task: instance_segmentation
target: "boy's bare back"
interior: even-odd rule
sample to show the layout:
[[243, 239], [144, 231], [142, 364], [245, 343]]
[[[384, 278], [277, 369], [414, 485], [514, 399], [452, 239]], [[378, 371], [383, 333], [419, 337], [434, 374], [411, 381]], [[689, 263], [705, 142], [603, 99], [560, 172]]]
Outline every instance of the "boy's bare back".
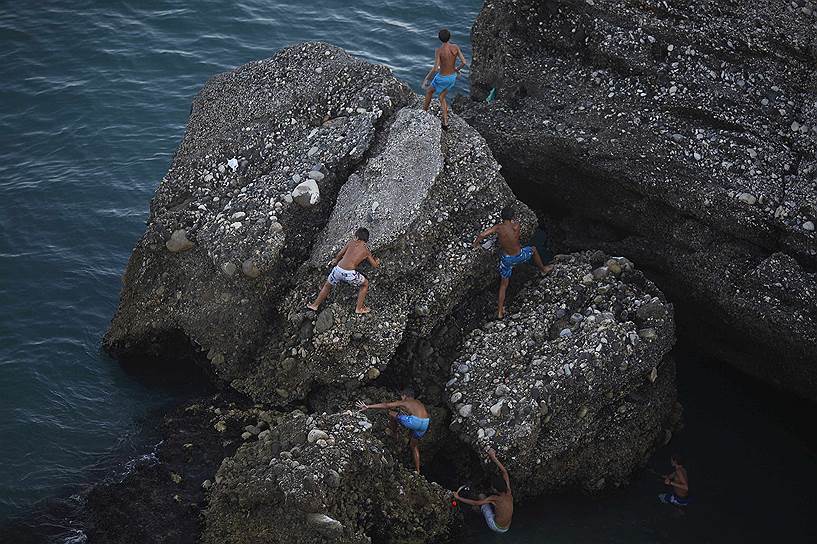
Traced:
[[402, 406], [407, 410], [410, 414], [420, 418], [428, 418], [429, 416], [426, 408], [423, 403], [415, 399], [411, 398], [406, 398], [401, 401]]
[[513, 497], [511, 492], [510, 492], [492, 496], [491, 499], [494, 505], [495, 511], [495, 517], [496, 523], [502, 527], [508, 528], [511, 525], [513, 513]]
[[520, 226], [518, 222], [514, 221], [504, 221], [496, 226], [496, 230], [499, 242], [503, 250], [507, 255], [512, 256], [519, 254], [522, 248], [519, 240], [520, 236]]
[[352, 240], [347, 245], [343, 257], [338, 263], [339, 267], [346, 270], [355, 270], [359, 264], [371, 256], [371, 255], [368, 245], [364, 242], [360, 240]]
[[455, 72], [455, 66], [456, 60], [460, 53], [460, 48], [456, 45], [448, 43], [445, 43], [436, 50], [440, 69], [439, 71], [441, 75], [446, 76]]

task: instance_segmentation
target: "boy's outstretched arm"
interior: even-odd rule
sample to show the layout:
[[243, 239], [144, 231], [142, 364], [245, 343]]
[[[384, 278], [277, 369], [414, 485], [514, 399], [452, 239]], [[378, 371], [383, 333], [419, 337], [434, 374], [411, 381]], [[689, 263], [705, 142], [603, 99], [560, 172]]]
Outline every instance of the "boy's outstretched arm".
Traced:
[[369, 409], [384, 409], [399, 408], [403, 406], [402, 401], [397, 401], [382, 403], [372, 404], [368, 405], [362, 401], [357, 401], [356, 404], [360, 411], [363, 411]]
[[480, 506], [486, 504], [491, 504], [493, 501], [490, 500], [490, 498], [475, 500], [463, 498], [459, 495], [459, 491], [466, 486], [462, 486], [454, 492], [454, 497], [459, 501], [465, 504], [473, 506]]
[[493, 448], [488, 448], [486, 452], [488, 456], [498, 467], [502, 475], [506, 485], [508, 491], [511, 492], [511, 487], [510, 482], [509, 475], [506, 469], [503, 464], [499, 461]]
[[370, 265], [375, 268], [379, 268], [381, 263], [381, 261], [379, 258], [375, 258], [370, 251], [367, 256], [367, 259]]
[[498, 227], [497, 225], [496, 225], [478, 234], [473, 243], [473, 247], [477, 248], [484, 238], [485, 238], [496, 232]]

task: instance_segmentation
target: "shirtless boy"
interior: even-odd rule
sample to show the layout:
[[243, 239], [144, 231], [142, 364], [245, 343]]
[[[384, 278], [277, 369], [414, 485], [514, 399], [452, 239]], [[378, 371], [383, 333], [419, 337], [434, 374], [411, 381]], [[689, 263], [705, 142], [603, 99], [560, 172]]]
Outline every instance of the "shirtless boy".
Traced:
[[474, 247], [478, 248], [483, 239], [493, 234], [497, 234], [500, 245], [504, 253], [500, 258], [499, 271], [501, 277], [498, 298], [498, 318], [503, 319], [505, 315], [505, 300], [506, 292], [514, 266], [532, 259], [534, 263], [544, 275], [553, 270], [553, 265], [544, 265], [540, 256], [535, 246], [528, 246], [522, 247], [520, 243], [520, 225], [515, 219], [515, 211], [512, 207], [508, 206], [501, 211], [502, 222], [480, 233], [473, 242]]
[[[423, 81], [423, 87], [427, 88], [423, 110], [428, 111], [432, 99], [436, 91], [440, 93], [439, 97], [442, 111], [442, 126], [443, 130], [448, 130], [448, 105], [446, 101], [447, 92], [454, 87], [458, 74], [468, 64], [459, 46], [449, 43], [451, 35], [447, 29], [441, 29], [438, 36], [443, 45], [436, 49], [434, 65]], [[434, 76], [429, 85], [429, 79], [434, 73]], [[457, 58], [461, 64], [456, 65]]]
[[494, 477], [492, 481], [493, 495], [477, 500], [467, 499], [459, 496], [460, 487], [454, 494], [455, 498], [466, 505], [479, 506], [489, 528], [498, 533], [504, 533], [508, 531], [512, 522], [513, 508], [513, 499], [508, 472], [503, 465], [497, 458], [494, 450], [490, 448], [486, 452], [489, 458], [496, 464], [500, 471], [502, 478]]
[[[358, 407], [361, 411], [369, 409], [389, 409], [388, 415], [390, 419], [390, 425], [392, 432], [396, 435], [398, 423], [402, 426], [411, 431], [409, 444], [412, 454], [416, 472], [420, 473], [420, 457], [418, 445], [420, 440], [427, 432], [430, 421], [429, 415], [423, 403], [414, 398], [414, 391], [408, 387], [401, 390], [401, 400], [397, 401], [367, 405], [361, 401], [356, 402]], [[400, 409], [401, 412], [394, 411], [390, 409]]]
[[361, 226], [355, 233], [355, 239], [349, 242], [345, 246], [330, 263], [332, 269], [317, 298], [306, 307], [317, 312], [322, 303], [326, 300], [334, 286], [341, 282], [348, 283], [359, 288], [359, 292], [355, 312], [359, 314], [369, 313], [370, 309], [364, 305], [369, 286], [368, 279], [355, 269], [366, 259], [375, 268], [380, 267], [380, 260], [373, 257], [368, 247], [369, 231]]
[[678, 506], [687, 506], [689, 503], [689, 491], [687, 473], [685, 468], [683, 467], [680, 455], [676, 453], [671, 456], [671, 462], [674, 469], [672, 473], [665, 475], [664, 484], [672, 487], [671, 493], [661, 493], [658, 498], [661, 502], [672, 504]]

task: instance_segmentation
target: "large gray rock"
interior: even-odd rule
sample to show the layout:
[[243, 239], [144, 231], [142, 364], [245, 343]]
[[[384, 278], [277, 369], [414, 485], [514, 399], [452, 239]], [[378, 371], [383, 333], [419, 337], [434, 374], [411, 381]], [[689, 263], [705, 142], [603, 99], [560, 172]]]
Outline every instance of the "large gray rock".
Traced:
[[599, 251], [557, 257], [555, 271], [545, 278], [530, 281], [515, 299], [505, 321], [492, 322], [473, 332], [464, 343], [461, 357], [452, 363], [447, 393], [454, 417], [450, 428], [477, 451], [493, 446], [511, 474], [519, 495], [535, 495], [571, 487], [581, 487], [591, 491], [626, 483], [634, 470], [642, 466], [676, 424], [675, 369], [669, 354], [674, 342], [673, 311], [661, 292], [624, 258], [608, 259]]
[[[309, 542], [361, 543], [369, 542], [440, 542], [460, 525], [459, 511], [450, 507], [450, 493], [403, 466], [371, 432], [372, 425], [364, 415], [349, 412], [327, 416], [306, 416], [297, 411], [263, 439], [243, 446], [233, 457], [224, 460], [211, 488], [205, 520], [204, 543], [229, 542], [235, 544]], [[321, 435], [313, 441], [308, 437]]]
[[[516, 194], [544, 216], [557, 209], [561, 218], [551, 232], [563, 251], [594, 247], [630, 257], [652, 271], [669, 298], [684, 302], [678, 314], [690, 316], [680, 323], [700, 345], [751, 374], [812, 399], [817, 399], [817, 312], [810, 298], [817, 287], [817, 237], [812, 229], [817, 212], [817, 67], [816, 20], [793, 3], [772, 1], [704, 2], [673, 0], [650, 8], [637, 2], [494, 0], [486, 3], [473, 28], [474, 61], [471, 80], [474, 100], [458, 102], [459, 113], [486, 138]], [[489, 104], [483, 100], [493, 88], [497, 99]], [[778, 276], [773, 282], [766, 271], [772, 268]]]

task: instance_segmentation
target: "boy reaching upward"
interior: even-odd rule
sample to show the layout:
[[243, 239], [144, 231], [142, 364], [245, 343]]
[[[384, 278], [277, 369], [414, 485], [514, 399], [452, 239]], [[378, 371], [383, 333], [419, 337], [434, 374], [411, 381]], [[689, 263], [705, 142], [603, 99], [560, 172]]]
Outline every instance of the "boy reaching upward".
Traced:
[[554, 266], [544, 264], [535, 246], [528, 246], [522, 247], [520, 241], [520, 225], [515, 219], [515, 210], [510, 206], [506, 206], [501, 212], [502, 223], [494, 226], [480, 233], [473, 242], [474, 248], [478, 248], [483, 239], [493, 234], [497, 234], [500, 245], [504, 254], [500, 256], [499, 272], [501, 277], [498, 298], [498, 318], [503, 319], [505, 315], [505, 298], [513, 268], [518, 264], [524, 263], [532, 259], [537, 268], [544, 274], [551, 272]]
[[349, 241], [330, 263], [332, 269], [317, 298], [313, 302], [306, 305], [310, 309], [316, 312], [329, 295], [333, 286], [341, 282], [348, 283], [359, 288], [359, 292], [355, 312], [359, 314], [369, 313], [370, 309], [364, 305], [369, 286], [369, 282], [366, 277], [355, 269], [366, 259], [375, 268], [380, 267], [380, 260], [373, 257], [367, 244], [369, 237], [369, 231], [361, 226], [355, 233], [355, 239]]
[[[427, 88], [423, 110], [428, 111], [432, 99], [436, 91], [440, 93], [439, 97], [442, 111], [442, 126], [443, 130], [448, 130], [448, 105], [446, 101], [447, 92], [454, 87], [458, 74], [468, 64], [459, 46], [449, 43], [451, 35], [447, 29], [441, 29], [438, 36], [443, 45], [436, 49], [434, 65], [423, 81], [423, 87]], [[460, 65], [456, 64], [457, 59], [461, 60]], [[429, 86], [429, 78], [434, 75]]]
[[492, 480], [492, 495], [476, 500], [464, 498], [459, 495], [460, 488], [454, 492], [455, 498], [465, 504], [479, 507], [489, 528], [498, 533], [504, 533], [508, 531], [512, 522], [513, 510], [513, 499], [510, 482], [509, 475], [503, 464], [497, 458], [495, 452], [492, 448], [488, 448], [486, 452], [489, 458], [496, 464], [500, 471], [501, 477], [494, 476]]

